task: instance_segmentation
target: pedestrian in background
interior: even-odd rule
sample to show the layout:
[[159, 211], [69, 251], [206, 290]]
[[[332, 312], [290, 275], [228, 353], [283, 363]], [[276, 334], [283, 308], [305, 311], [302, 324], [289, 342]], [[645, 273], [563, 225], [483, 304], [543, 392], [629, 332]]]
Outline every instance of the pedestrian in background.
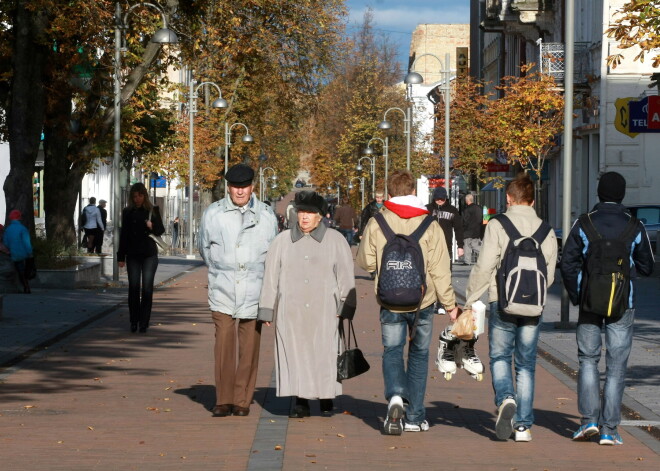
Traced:
[[464, 262], [469, 265], [475, 263], [481, 248], [481, 230], [483, 217], [481, 208], [474, 203], [474, 195], [468, 193], [465, 197], [465, 207], [463, 211], [462, 219], [464, 242]]
[[457, 208], [450, 204], [447, 198], [447, 190], [443, 187], [438, 187], [434, 189], [433, 197], [433, 201], [427, 205], [427, 209], [440, 225], [444, 233], [445, 239], [450, 256], [450, 261], [453, 250], [453, 243], [455, 234], [457, 246], [457, 258], [464, 256], [464, 240], [462, 220], [460, 216]]
[[177, 248], [178, 246], [179, 232], [180, 221], [179, 223], [179, 218], [178, 216], [174, 218], [172, 225], [172, 246], [173, 248]]
[[344, 236], [350, 247], [353, 243], [353, 236], [354, 228], [356, 225], [356, 216], [355, 211], [349, 203], [348, 198], [342, 198], [342, 204], [336, 210], [334, 214], [334, 220], [337, 226], [338, 231]]
[[364, 230], [369, 220], [382, 209], [383, 206], [384, 196], [383, 192], [376, 192], [375, 199], [368, 204], [363, 210], [361, 214], [360, 221], [360, 225], [357, 234], [358, 241], [361, 240]]
[[90, 197], [88, 205], [83, 210], [81, 216], [81, 221], [83, 225], [87, 242], [87, 253], [94, 253], [97, 243], [98, 238], [102, 236], [102, 232], [105, 228], [103, 224], [101, 212], [96, 205], [96, 197]]
[[129, 286], [129, 294], [128, 298], [131, 332], [136, 332], [145, 333], [148, 329], [152, 310], [154, 281], [155, 275], [158, 265], [158, 249], [155, 242], [149, 235], [161, 236], [164, 232], [164, 228], [159, 209], [150, 202], [148, 191], [143, 183], [138, 182], [131, 186], [128, 206], [122, 211], [122, 222], [119, 245], [117, 254], [119, 267], [127, 267]]
[[295, 396], [295, 404], [290, 413], [290, 418], [310, 417], [309, 399], [319, 399], [322, 415], [331, 416], [333, 407], [333, 399], [342, 392], [342, 384], [337, 381], [338, 317], [352, 319], [356, 305], [354, 270], [351, 250], [339, 232], [328, 229], [321, 221], [327, 209], [327, 202], [318, 193], [311, 191], [300, 191], [294, 196], [298, 222], [293, 228], [280, 234], [270, 246], [266, 259], [264, 280], [259, 303], [259, 320], [275, 324], [276, 386], [276, 396]]
[[33, 257], [33, 250], [28, 229], [21, 223], [22, 214], [19, 210], [15, 209], [9, 213], [10, 224], [5, 229], [3, 237], [3, 244], [8, 248], [24, 292], [27, 294], [31, 293], [28, 279], [26, 275], [26, 259]]
[[[431, 342], [435, 301], [439, 302], [456, 317], [458, 310], [451, 282], [450, 262], [442, 230], [433, 220], [418, 242], [423, 254], [426, 279], [426, 288], [418, 312], [382, 304], [378, 296], [383, 347], [382, 369], [385, 386], [385, 397], [389, 402], [384, 427], [384, 434], [399, 435], [403, 432], [423, 432], [429, 429], [424, 402], [428, 372], [429, 347]], [[429, 213], [421, 199], [416, 196], [415, 179], [409, 171], [397, 170], [389, 176], [387, 185], [390, 198], [384, 204], [386, 209], [380, 213], [395, 234], [412, 234], [423, 222]], [[378, 288], [378, 278], [382, 269], [381, 262], [383, 251], [387, 240], [377, 220], [373, 217], [366, 227], [357, 254], [357, 264], [369, 272], [378, 272], [374, 287]], [[404, 358], [404, 351], [409, 335], [416, 328], [416, 333], [409, 343], [406, 366]]]
[[[500, 221], [496, 218], [491, 220], [486, 227], [481, 254], [469, 277], [466, 292], [466, 308], [470, 308], [487, 290], [490, 307], [490, 312], [488, 320], [490, 368], [494, 393], [494, 402], [499, 411], [496, 423], [496, 437], [501, 440], [507, 440], [515, 430], [515, 442], [527, 442], [532, 440], [531, 429], [534, 422], [533, 402], [534, 398], [536, 356], [541, 316], [530, 317], [505, 313], [499, 305], [498, 288], [495, 274], [502, 263], [509, 246], [509, 235]], [[534, 185], [529, 176], [525, 175], [509, 182], [506, 188], [507, 210], [505, 216], [524, 238], [534, 234], [543, 223], [534, 210]], [[550, 230], [540, 246], [547, 268], [547, 287], [553, 284], [557, 254], [557, 243], [554, 231]], [[512, 376], [512, 362], [515, 368], [515, 382]], [[450, 314], [452, 321], [456, 318]]]
[[[630, 294], [624, 314], [619, 317], [604, 317], [598, 314], [584, 311], [581, 302], [576, 333], [578, 352], [578, 409], [581, 416], [581, 425], [573, 435], [573, 440], [581, 441], [599, 435], [599, 444], [604, 445], [620, 445], [624, 442], [618, 432], [621, 416], [621, 406], [628, 360], [632, 346], [635, 309], [635, 278], [639, 275], [648, 276], [652, 274], [655, 262], [648, 236], [642, 223], [638, 220], [631, 237], [622, 241], [630, 250], [626, 262], [630, 264]], [[617, 239], [623, 235], [631, 218], [629, 211], [621, 204], [625, 196], [626, 182], [623, 176], [616, 172], [607, 172], [601, 176], [597, 189], [599, 202], [587, 216], [594, 228], [604, 239]], [[564, 285], [573, 304], [578, 305], [588, 282], [588, 273], [584, 270], [591, 242], [582, 221], [577, 219], [564, 243], [560, 269]], [[599, 363], [601, 357], [603, 329], [605, 336], [606, 353], [605, 358], [606, 365], [605, 380], [601, 399]]]
[[257, 321], [258, 305], [268, 247], [278, 233], [277, 220], [271, 208], [257, 199], [253, 192], [254, 171], [248, 165], [238, 164], [229, 169], [225, 176], [228, 186], [228, 196], [210, 205], [203, 214], [198, 237], [198, 246], [200, 253], [208, 268], [208, 299], [215, 327], [215, 345], [214, 349], [216, 399], [213, 411], [213, 417], [224, 417], [230, 415], [245, 416], [249, 414], [256, 381], [260, 347], [261, 323]]
[[106, 200], [99, 200], [98, 208], [101, 215], [102, 224], [102, 228], [99, 229], [95, 242], [95, 252], [99, 254], [102, 253], [102, 247], [104, 239], [104, 233], [107, 228], [107, 211], [105, 208], [107, 203]]

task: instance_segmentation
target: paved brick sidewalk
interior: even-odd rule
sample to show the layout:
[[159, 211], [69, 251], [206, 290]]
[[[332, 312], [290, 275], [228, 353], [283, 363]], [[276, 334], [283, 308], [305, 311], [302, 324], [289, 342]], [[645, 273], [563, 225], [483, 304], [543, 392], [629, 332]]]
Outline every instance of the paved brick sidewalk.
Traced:
[[[380, 367], [380, 333], [372, 283], [364, 273], [358, 270], [359, 311], [355, 319], [360, 344], [373, 367], [366, 375], [345, 382], [344, 394], [336, 400], [337, 414], [331, 418], [319, 417], [318, 403], [312, 403], [312, 418], [289, 421], [287, 401], [275, 398], [271, 388], [273, 337], [272, 329], [264, 327], [257, 395], [248, 417], [212, 418], [209, 411], [214, 401], [212, 357], [213, 328], [206, 302], [206, 269], [184, 276], [156, 294], [152, 327], [147, 335], [129, 334], [125, 306], [21, 364], [21, 369], [5, 377], [0, 385], [0, 460], [3, 470], [123, 470], [360, 469], [537, 469], [660, 469], [660, 457], [623, 429], [624, 447], [602, 447], [594, 443], [572, 443], [568, 438], [578, 424], [574, 391], [543, 368], [537, 368], [536, 422], [531, 443], [498, 442], [494, 438], [494, 409], [489, 372], [480, 384], [461, 372], [448, 383], [434, 369], [437, 340], [432, 345], [427, 403], [431, 431], [395, 437], [380, 434], [380, 424], [386, 409]], [[487, 342], [483, 339], [476, 345], [482, 358], [486, 358]], [[435, 336], [448, 320], [440, 315], [436, 319]]]

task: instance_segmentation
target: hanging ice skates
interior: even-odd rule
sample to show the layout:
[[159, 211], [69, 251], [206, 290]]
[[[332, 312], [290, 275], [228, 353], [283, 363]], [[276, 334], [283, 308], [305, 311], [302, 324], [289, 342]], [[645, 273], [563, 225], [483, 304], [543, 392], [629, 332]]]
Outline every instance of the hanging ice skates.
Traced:
[[436, 361], [436, 365], [446, 380], [450, 380], [456, 372], [458, 368], [462, 368], [471, 376], [478, 381], [483, 381], [483, 366], [474, 349], [477, 338], [468, 341], [460, 340], [451, 333], [451, 326], [447, 326], [440, 334], [439, 341], [438, 353]]

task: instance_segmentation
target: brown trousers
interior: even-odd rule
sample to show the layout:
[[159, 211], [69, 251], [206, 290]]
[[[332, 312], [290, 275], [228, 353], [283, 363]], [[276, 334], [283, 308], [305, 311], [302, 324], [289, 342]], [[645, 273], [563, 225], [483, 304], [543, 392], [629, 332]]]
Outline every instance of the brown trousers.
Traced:
[[256, 382], [260, 347], [261, 323], [254, 319], [242, 319], [236, 320], [229, 315], [218, 312], [212, 312], [215, 328], [215, 345], [214, 349], [215, 367], [216, 405], [231, 404], [241, 407], [249, 407], [252, 401]]

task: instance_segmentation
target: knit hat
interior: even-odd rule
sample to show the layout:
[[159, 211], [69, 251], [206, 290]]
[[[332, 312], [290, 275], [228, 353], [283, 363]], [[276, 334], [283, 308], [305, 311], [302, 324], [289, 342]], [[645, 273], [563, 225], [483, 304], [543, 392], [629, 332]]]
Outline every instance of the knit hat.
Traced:
[[441, 186], [436, 188], [435, 189], [433, 193], [433, 199], [436, 200], [446, 200], [447, 198], [447, 193], [446, 188]]
[[616, 172], [608, 172], [601, 175], [598, 185], [597, 193], [601, 202], [610, 202], [621, 203], [624, 199], [626, 188], [626, 182], [624, 177], [620, 174]]
[[9, 214], [9, 219], [12, 220], [20, 220], [22, 217], [22, 215], [20, 211], [16, 209], [13, 209]]

